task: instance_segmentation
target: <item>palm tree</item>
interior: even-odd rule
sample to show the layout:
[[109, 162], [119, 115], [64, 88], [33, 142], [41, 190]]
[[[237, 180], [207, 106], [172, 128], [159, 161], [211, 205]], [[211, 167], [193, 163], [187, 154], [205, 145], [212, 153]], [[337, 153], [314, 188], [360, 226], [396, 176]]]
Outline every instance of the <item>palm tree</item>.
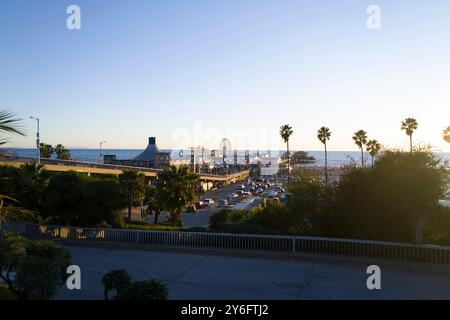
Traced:
[[55, 150], [50, 144], [40, 143], [40, 157], [43, 158], [50, 159]]
[[413, 150], [412, 137], [413, 133], [418, 127], [418, 122], [413, 118], [406, 118], [401, 124], [401, 130], [405, 130], [406, 134], [409, 136], [410, 140], [410, 152], [414, 151]]
[[34, 163], [27, 163], [20, 166], [19, 170], [15, 171], [10, 178], [12, 194], [13, 194], [15, 198], [19, 200], [23, 206], [29, 209], [41, 211], [43, 210], [44, 195], [48, 181], [48, 177], [47, 173], [44, 169], [45, 166]]
[[373, 139], [367, 142], [366, 150], [368, 151], [371, 157], [372, 165], [373, 168], [374, 162], [374, 157], [379, 153], [381, 149], [381, 145], [377, 140]]
[[[20, 127], [21, 125], [20, 126], [21, 119], [17, 118], [16, 115], [6, 110], [0, 110], [0, 133], [15, 134], [23, 136], [24, 136], [24, 134]], [[0, 139], [0, 145], [4, 144], [8, 141], [4, 139]]]
[[446, 142], [450, 143], [450, 126], [448, 126], [443, 132], [443, 137]]
[[56, 154], [57, 158], [57, 159], [62, 160], [70, 160], [71, 154], [70, 156], [70, 151], [63, 146], [62, 144], [57, 144], [54, 150]]
[[128, 220], [131, 221], [131, 211], [133, 203], [144, 199], [145, 185], [145, 178], [144, 174], [135, 170], [125, 170], [118, 176], [119, 183], [121, 190], [127, 201], [128, 216]]
[[288, 184], [290, 180], [290, 160], [289, 145], [289, 141], [290, 137], [293, 133], [292, 127], [290, 127], [287, 123], [286, 125], [282, 125], [280, 128], [280, 135], [286, 144], [287, 146], [287, 158], [288, 178]]
[[317, 133], [317, 138], [318, 138], [320, 142], [324, 144], [325, 154], [325, 183], [326, 187], [328, 185], [328, 181], [327, 154], [327, 140], [330, 140], [331, 134], [331, 132], [329, 128], [324, 126], [320, 128]]
[[181, 214], [186, 206], [195, 200], [195, 187], [198, 182], [198, 175], [189, 171], [189, 167], [184, 165], [178, 167], [171, 165], [158, 173], [158, 189], [161, 194], [161, 198], [165, 208], [168, 211], [172, 225], [176, 226], [181, 224]]
[[352, 138], [357, 146], [360, 148], [361, 152], [361, 167], [365, 166], [364, 165], [363, 152], [363, 148], [367, 141], [367, 134], [364, 130], [360, 130], [356, 132], [355, 132]]

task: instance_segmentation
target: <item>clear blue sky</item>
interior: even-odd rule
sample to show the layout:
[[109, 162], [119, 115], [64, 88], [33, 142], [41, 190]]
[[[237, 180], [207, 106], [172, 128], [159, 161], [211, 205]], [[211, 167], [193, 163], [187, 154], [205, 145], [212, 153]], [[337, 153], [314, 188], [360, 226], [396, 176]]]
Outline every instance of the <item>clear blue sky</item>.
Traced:
[[[41, 117], [42, 141], [53, 144], [61, 143], [70, 147], [97, 147], [100, 140], [108, 140], [107, 148], [144, 148], [149, 135], [157, 136], [160, 147], [167, 148], [203, 144], [215, 149], [226, 135], [237, 148], [284, 148], [278, 136], [278, 127], [286, 122], [293, 126], [292, 149], [317, 150], [322, 148], [314, 133], [322, 125], [328, 125], [334, 134], [328, 146], [332, 150], [355, 150], [351, 135], [360, 128], [387, 146], [406, 147], [409, 139], [399, 129], [401, 120], [407, 117], [416, 117], [420, 125], [415, 138], [416, 142], [429, 143], [442, 151], [450, 151], [440, 132], [450, 124], [450, 0], [419, 1], [309, 0], [195, 0], [133, 1], [105, 0], [11, 0], [0, 2], [0, 108], [8, 108], [24, 118], [27, 137], [12, 137], [8, 146], [29, 147], [34, 145], [34, 123], [27, 118], [32, 115]], [[79, 4], [82, 14], [82, 30], [69, 31], [66, 27], [66, 7], [71, 4]], [[368, 30], [366, 8], [371, 4], [379, 5], [382, 11], [382, 30]], [[194, 137], [194, 141], [179, 140], [181, 136]]]

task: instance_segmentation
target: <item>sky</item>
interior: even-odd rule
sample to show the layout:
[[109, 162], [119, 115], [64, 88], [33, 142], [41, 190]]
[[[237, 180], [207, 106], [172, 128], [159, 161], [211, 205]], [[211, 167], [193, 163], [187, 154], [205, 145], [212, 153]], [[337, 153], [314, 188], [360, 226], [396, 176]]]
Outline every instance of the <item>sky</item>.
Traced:
[[[278, 133], [281, 124], [290, 124], [294, 131], [290, 144], [291, 150], [321, 150], [322, 146], [315, 135], [318, 128], [328, 126], [333, 133], [327, 149], [340, 151], [357, 149], [351, 138], [355, 131], [362, 129], [385, 146], [407, 148], [409, 139], [399, 127], [405, 117], [415, 117], [420, 125], [413, 138], [417, 144], [431, 144], [436, 150], [450, 152], [450, 145], [442, 139], [442, 130], [450, 124], [450, 2], [446, 0], [370, 0], [282, 0], [70, 0], [6, 0], [0, 2], [0, 108], [9, 110], [21, 117], [26, 137], [9, 137], [8, 147], [34, 147], [35, 124], [30, 115], [41, 119], [41, 141], [55, 145], [59, 143], [72, 148], [98, 148], [100, 141], [106, 140], [107, 148], [145, 148], [148, 136], [156, 136], [161, 149], [174, 149], [202, 145], [211, 149], [219, 148], [221, 139], [227, 137], [232, 146], [239, 149], [283, 149], [284, 145]], [[68, 30], [66, 8], [73, 3], [81, 8], [81, 30]], [[381, 11], [381, 29], [373, 30], [367, 27], [368, 5], [377, 5]]]

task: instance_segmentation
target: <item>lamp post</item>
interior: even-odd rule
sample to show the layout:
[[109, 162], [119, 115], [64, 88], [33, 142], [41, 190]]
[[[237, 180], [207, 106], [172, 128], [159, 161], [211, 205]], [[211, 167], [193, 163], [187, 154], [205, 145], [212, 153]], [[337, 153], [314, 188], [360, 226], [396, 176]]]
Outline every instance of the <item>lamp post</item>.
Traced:
[[31, 116], [30, 119], [36, 120], [37, 124], [36, 140], [37, 154], [37, 164], [40, 164], [40, 121], [39, 117], [35, 117]]
[[103, 155], [102, 154], [102, 145], [108, 141], [102, 141], [99, 143], [100, 147], [100, 157], [101, 159]]

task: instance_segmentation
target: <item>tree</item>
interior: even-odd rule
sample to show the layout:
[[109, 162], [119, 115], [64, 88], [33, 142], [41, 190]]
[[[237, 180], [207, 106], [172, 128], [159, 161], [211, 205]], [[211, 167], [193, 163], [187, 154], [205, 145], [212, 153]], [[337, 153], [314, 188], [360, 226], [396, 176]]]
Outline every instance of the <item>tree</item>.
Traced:
[[144, 280], [142, 281], [135, 281], [133, 282], [122, 290], [118, 292], [117, 296], [114, 298], [117, 300], [130, 300], [137, 301], [156, 300], [167, 300], [168, 296], [168, 291], [164, 283], [160, 281], [156, 280]]
[[417, 123], [416, 119], [412, 118], [406, 118], [401, 124], [401, 130], [405, 130], [406, 134], [409, 136], [410, 140], [410, 152], [412, 152], [413, 151], [412, 136], [414, 132], [418, 127], [418, 123]]
[[343, 237], [361, 239], [416, 243], [421, 243], [421, 227], [428, 216], [438, 208], [438, 200], [442, 199], [447, 182], [447, 175], [444, 164], [430, 151], [425, 150], [412, 153], [393, 150], [385, 150], [375, 163], [373, 168], [351, 168], [341, 175], [336, 191], [335, 217], [331, 219], [336, 232], [325, 234], [331, 237]]
[[144, 203], [147, 207], [147, 211], [152, 214], [154, 214], [154, 224], [158, 224], [158, 218], [160, 214], [164, 209], [164, 202], [162, 196], [162, 188], [160, 184], [159, 183], [156, 187], [152, 185], [150, 185], [146, 186], [145, 191], [145, 196]]
[[108, 222], [113, 224], [113, 214], [117, 209], [122, 208], [126, 205], [122, 191], [116, 179], [104, 178], [103, 179], [90, 177], [74, 172], [65, 172], [55, 175], [50, 179], [48, 187], [45, 205], [45, 213], [49, 216], [43, 217], [51, 219], [53, 223], [60, 223], [73, 226], [95, 226], [104, 225]]
[[45, 171], [44, 166], [34, 163], [27, 163], [20, 166], [18, 170], [14, 171], [9, 180], [13, 197], [19, 201], [25, 208], [32, 210], [43, 211], [44, 199], [49, 178], [49, 174]]
[[289, 140], [293, 133], [292, 127], [290, 127], [287, 123], [286, 125], [282, 125], [280, 128], [280, 135], [283, 140], [286, 144], [287, 148], [287, 159], [288, 179], [288, 184], [290, 180], [290, 159], [289, 144]]
[[170, 219], [173, 226], [181, 225], [181, 214], [184, 208], [195, 200], [195, 187], [198, 181], [198, 175], [190, 172], [188, 167], [184, 165], [177, 167], [172, 165], [164, 169], [158, 173], [158, 188], [161, 193], [161, 198], [164, 204], [165, 209], [169, 212]]
[[443, 134], [443, 138], [446, 142], [450, 143], [450, 126], [448, 126], [445, 130], [444, 128]]
[[[6, 110], [0, 110], [0, 133], [15, 134], [23, 136], [25, 135], [21, 129], [21, 122], [22, 120], [16, 117], [16, 115]], [[2, 138], [1, 140], [0, 138], [0, 145], [6, 144], [7, 140]]]
[[54, 150], [56, 154], [57, 159], [62, 160], [69, 160], [71, 159], [71, 155], [69, 150], [65, 148], [62, 144], [57, 144]]
[[131, 210], [134, 203], [144, 199], [145, 185], [145, 176], [141, 173], [135, 170], [124, 170], [122, 174], [119, 175], [119, 184], [122, 191], [127, 200], [128, 216], [128, 220], [131, 221]]
[[0, 278], [7, 284], [9, 292], [12, 292], [17, 299], [25, 300], [32, 299], [51, 299], [56, 295], [58, 287], [63, 284], [67, 276], [66, 272], [67, 268], [71, 263], [71, 257], [69, 253], [58, 244], [52, 241], [34, 240], [29, 240], [23, 237], [6, 232], [0, 235]]
[[331, 133], [330, 129], [324, 126], [320, 128], [317, 133], [317, 138], [318, 138], [320, 142], [324, 144], [325, 154], [325, 184], [327, 187], [328, 183], [328, 173], [327, 154], [327, 140], [330, 140], [331, 134]]
[[103, 276], [102, 281], [104, 288], [104, 294], [105, 300], [109, 300], [109, 292], [114, 290], [118, 293], [124, 290], [128, 286], [132, 283], [131, 277], [126, 270], [112, 270]]
[[381, 145], [377, 140], [373, 139], [367, 142], [366, 151], [370, 154], [371, 158], [372, 166], [373, 168], [374, 162], [374, 157], [379, 153], [381, 149]]
[[361, 167], [365, 166], [364, 165], [363, 150], [363, 148], [367, 141], [367, 134], [364, 130], [360, 130], [356, 132], [355, 132], [352, 138], [357, 146], [360, 148], [361, 152]]
[[41, 158], [51, 159], [49, 158], [51, 158], [53, 153], [54, 153], [54, 149], [51, 145], [43, 143], [40, 143], [40, 154]]

